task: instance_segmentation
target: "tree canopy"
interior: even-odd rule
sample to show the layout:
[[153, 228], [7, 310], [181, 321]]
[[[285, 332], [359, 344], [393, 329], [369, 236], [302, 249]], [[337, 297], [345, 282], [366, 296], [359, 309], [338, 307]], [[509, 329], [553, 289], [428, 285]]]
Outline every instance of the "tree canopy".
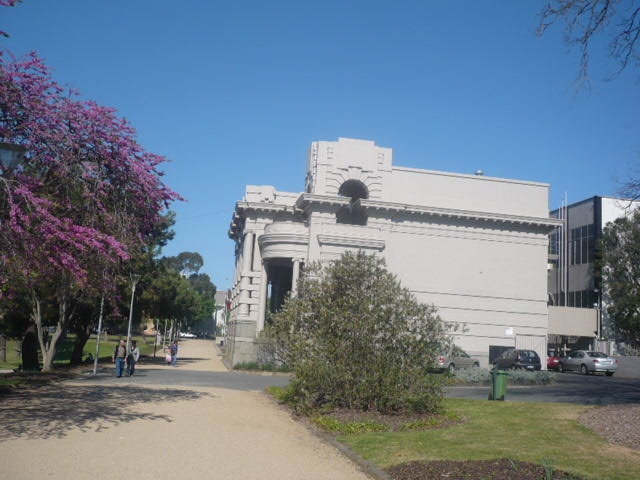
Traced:
[[602, 259], [601, 266], [607, 312], [617, 334], [636, 348], [640, 347], [640, 210], [636, 210], [632, 215], [619, 218], [606, 226], [601, 243]]
[[359, 253], [346, 253], [338, 260], [323, 268], [317, 265], [307, 268], [300, 281], [296, 298], [289, 298], [280, 312], [274, 315], [272, 322], [265, 330], [266, 337], [275, 343], [282, 360], [293, 370], [289, 395], [299, 409], [313, 409], [325, 406], [354, 408], [359, 410], [433, 412], [439, 410], [442, 394], [441, 385], [426, 373], [434, 364], [436, 356], [444, 351], [449, 342], [448, 327], [438, 316], [434, 307], [420, 304], [385, 267], [384, 259]]
[[[127, 262], [153, 247], [166, 221], [162, 212], [180, 196], [162, 182], [159, 168], [166, 159], [142, 148], [137, 142], [135, 130], [112, 109], [78, 99], [78, 94], [62, 87], [53, 80], [44, 62], [34, 53], [19, 60], [4, 49], [0, 53], [0, 143], [7, 149], [20, 153], [19, 161], [13, 165], [2, 164], [0, 179], [0, 298], [18, 290], [26, 292], [31, 308], [31, 318], [37, 323], [45, 370], [51, 369], [58, 340], [65, 332], [79, 305], [78, 299], [91, 297], [98, 292], [115, 293], [116, 276], [127, 269]], [[42, 323], [43, 301], [50, 298], [55, 301], [58, 327], [48, 350], [42, 340]]]

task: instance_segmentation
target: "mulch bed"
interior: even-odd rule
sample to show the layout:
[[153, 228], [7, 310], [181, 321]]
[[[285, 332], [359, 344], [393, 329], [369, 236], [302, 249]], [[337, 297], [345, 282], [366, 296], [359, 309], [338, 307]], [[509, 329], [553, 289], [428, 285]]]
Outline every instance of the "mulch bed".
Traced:
[[445, 479], [454, 480], [476, 480], [480, 479], [493, 480], [546, 480], [550, 479], [557, 480], [585, 480], [581, 477], [577, 477], [557, 470], [547, 471], [544, 466], [525, 462], [518, 462], [503, 458], [502, 459], [478, 461], [446, 461], [412, 462], [403, 464], [389, 468], [385, 471], [395, 480], [441, 480]]

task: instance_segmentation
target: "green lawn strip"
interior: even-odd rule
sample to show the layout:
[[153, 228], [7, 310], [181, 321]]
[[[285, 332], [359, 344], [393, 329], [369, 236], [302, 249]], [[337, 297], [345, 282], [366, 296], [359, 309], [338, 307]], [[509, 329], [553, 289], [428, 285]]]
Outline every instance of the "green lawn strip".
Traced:
[[8, 339], [6, 348], [7, 360], [6, 362], [0, 362], [0, 370], [9, 370], [17, 368], [21, 363], [21, 359], [18, 355], [16, 349], [17, 341], [13, 339]]
[[[69, 335], [61, 341], [55, 357], [54, 364], [55, 367], [63, 367], [67, 366], [70, 360], [75, 340], [75, 335]], [[7, 362], [0, 362], [0, 370], [11, 370], [19, 368], [22, 363], [21, 358], [17, 355], [16, 347], [20, 341], [13, 339], [7, 341]], [[109, 362], [120, 337], [113, 335], [109, 335], [106, 340], [103, 336], [100, 342], [99, 358], [101, 362]], [[133, 339], [137, 340], [141, 355], [153, 355], [153, 337], [134, 336]], [[94, 357], [96, 353], [96, 338], [94, 334], [87, 342], [83, 349], [83, 359], [87, 358], [89, 353]], [[161, 350], [161, 346], [157, 346], [157, 355]], [[40, 361], [42, 365], [42, 357], [40, 354]]]
[[554, 403], [506, 402], [496, 402], [456, 399], [446, 399], [445, 407], [467, 419], [465, 423], [442, 429], [393, 433], [371, 433], [343, 436], [338, 439], [364, 458], [383, 468], [410, 461], [449, 460], [474, 460], [504, 458], [541, 464], [589, 478], [640, 479], [640, 454], [629, 450], [611, 446], [602, 438], [579, 424], [576, 419], [585, 410], [593, 407]]

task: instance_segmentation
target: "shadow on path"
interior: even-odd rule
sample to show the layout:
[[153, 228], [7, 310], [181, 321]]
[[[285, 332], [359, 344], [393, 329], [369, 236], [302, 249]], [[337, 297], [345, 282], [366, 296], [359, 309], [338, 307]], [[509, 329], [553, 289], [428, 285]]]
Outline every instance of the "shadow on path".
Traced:
[[153, 402], [167, 402], [193, 400], [211, 395], [205, 393], [179, 389], [154, 389], [135, 386], [81, 386], [57, 383], [36, 388], [23, 390], [0, 398], [0, 429], [3, 433], [0, 437], [0, 444], [4, 441], [20, 438], [35, 439], [62, 438], [72, 429], [99, 431], [121, 423], [142, 419], [172, 422], [171, 418], [164, 415], [135, 411], [138, 405]]
[[[155, 357], [151, 356], [141, 357], [140, 365], [167, 365], [164, 355]], [[208, 358], [188, 357], [184, 357], [178, 356], [178, 363], [182, 365], [192, 364], [203, 361], [209, 360]]]

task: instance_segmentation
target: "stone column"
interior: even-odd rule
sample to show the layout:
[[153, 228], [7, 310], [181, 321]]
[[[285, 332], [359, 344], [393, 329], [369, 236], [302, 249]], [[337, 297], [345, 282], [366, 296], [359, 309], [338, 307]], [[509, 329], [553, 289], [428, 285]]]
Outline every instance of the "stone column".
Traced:
[[249, 294], [250, 278], [249, 274], [251, 271], [251, 260], [253, 252], [253, 244], [254, 232], [246, 232], [243, 245], [241, 265], [240, 292], [240, 297], [239, 314], [243, 316], [248, 316], [249, 312]]
[[293, 260], [292, 283], [291, 293], [291, 297], [296, 297], [297, 295], [297, 284], [299, 279], [300, 267], [300, 261], [302, 261], [298, 258], [295, 258], [291, 260]]
[[266, 267], [263, 262], [261, 269], [261, 280], [260, 289], [258, 314], [257, 325], [257, 331], [260, 331], [264, 329], [266, 314], [267, 297], [268, 289], [268, 276]]

